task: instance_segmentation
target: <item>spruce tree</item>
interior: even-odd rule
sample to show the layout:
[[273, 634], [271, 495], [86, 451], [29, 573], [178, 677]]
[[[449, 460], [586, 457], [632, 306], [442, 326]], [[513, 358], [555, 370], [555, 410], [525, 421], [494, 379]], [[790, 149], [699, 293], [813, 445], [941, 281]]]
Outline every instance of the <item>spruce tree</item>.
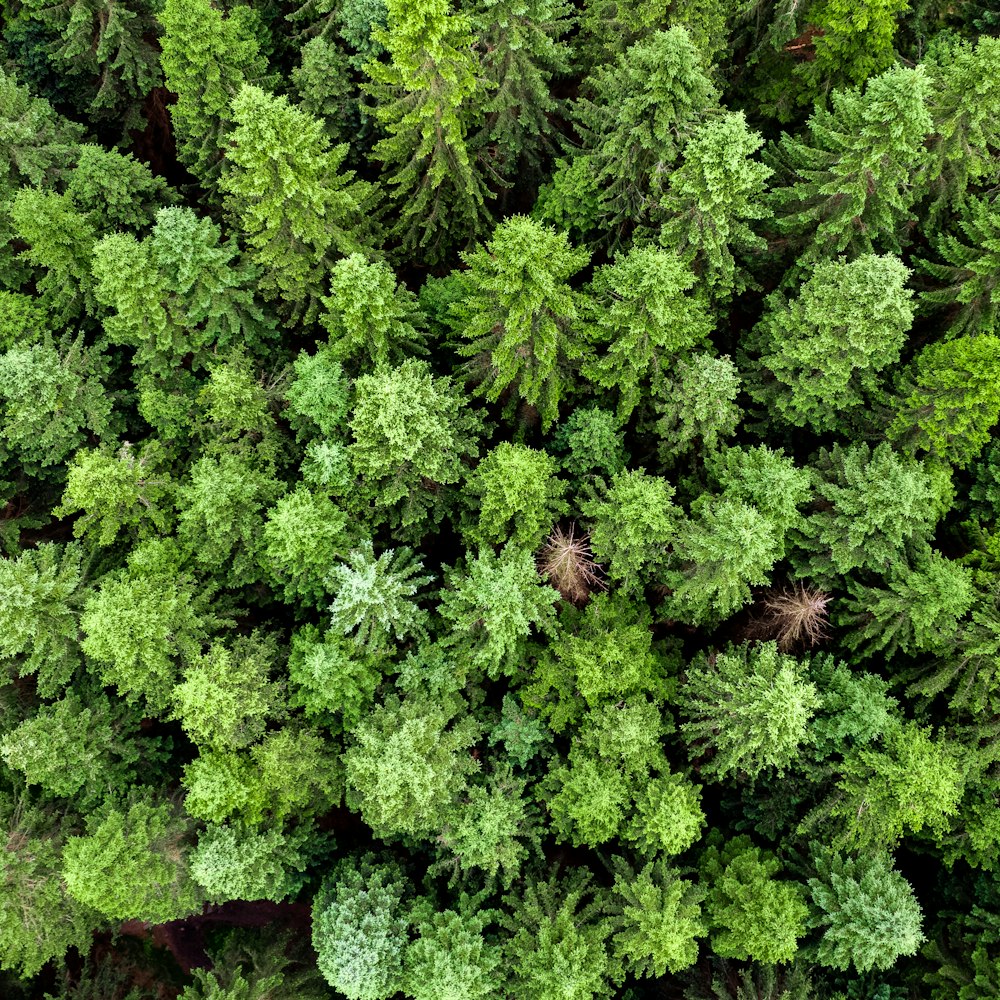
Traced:
[[376, 101], [375, 116], [385, 134], [372, 150], [371, 158], [382, 164], [398, 218], [390, 234], [400, 241], [403, 254], [417, 253], [430, 263], [437, 263], [456, 246], [468, 246], [490, 220], [486, 202], [491, 194], [488, 172], [470, 145], [470, 135], [482, 118], [486, 88], [473, 52], [472, 26], [468, 15], [451, 11], [447, 0], [387, 0], [388, 25], [372, 34], [388, 51], [389, 63], [369, 62], [364, 69], [371, 80], [364, 88]]

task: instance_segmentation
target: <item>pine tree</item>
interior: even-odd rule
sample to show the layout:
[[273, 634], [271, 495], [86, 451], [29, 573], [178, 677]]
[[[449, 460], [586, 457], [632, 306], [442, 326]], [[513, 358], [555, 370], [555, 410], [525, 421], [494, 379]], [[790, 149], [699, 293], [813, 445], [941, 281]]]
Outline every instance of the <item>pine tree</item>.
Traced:
[[557, 419], [560, 400], [565, 393], [568, 363], [579, 358], [583, 349], [580, 339], [578, 295], [568, 283], [589, 261], [589, 251], [571, 247], [565, 235], [523, 216], [512, 216], [499, 225], [486, 245], [462, 256], [469, 269], [463, 276], [465, 294], [452, 308], [456, 328], [467, 343], [459, 348], [460, 353], [473, 359], [466, 367], [486, 398], [496, 401], [509, 390], [527, 404], [539, 410], [544, 430]]
[[764, 143], [760, 134], [749, 130], [743, 112], [728, 113], [700, 124], [685, 145], [683, 161], [669, 176], [667, 192], [662, 203], [664, 219], [660, 234], [660, 244], [679, 253], [692, 267], [699, 280], [716, 300], [724, 302], [733, 294], [754, 286], [733, 252], [744, 256], [765, 250], [768, 242], [753, 232], [749, 222], [768, 218], [771, 213], [764, 200], [766, 182], [773, 172], [771, 168], [751, 158]]
[[930, 203], [926, 210], [926, 230], [931, 236], [937, 222], [946, 211], [953, 210], [963, 203], [970, 188], [994, 185], [997, 179], [996, 154], [1000, 147], [1000, 84], [992, 70], [1000, 56], [1000, 39], [984, 35], [972, 42], [942, 33], [936, 36], [924, 62], [933, 84], [929, 102], [934, 126], [924, 180], [930, 191]]
[[222, 243], [221, 229], [208, 218], [200, 218], [189, 208], [164, 208], [157, 213], [154, 229], [142, 241], [125, 232], [107, 235], [94, 247], [93, 262], [96, 299], [113, 311], [104, 321], [105, 332], [112, 342], [137, 347], [136, 361], [153, 374], [166, 376], [191, 354], [197, 367], [205, 366], [210, 348], [246, 342], [254, 344], [267, 334], [269, 325], [254, 300], [252, 285], [258, 272], [239, 257], [234, 239]]
[[753, 395], [794, 425], [827, 431], [840, 427], [848, 414], [859, 409], [878, 390], [877, 374], [898, 360], [914, 314], [909, 300], [913, 294], [904, 287], [910, 272], [893, 256], [864, 255], [852, 261], [826, 261], [817, 263], [795, 299], [789, 301], [779, 292], [769, 297], [769, 310], [752, 335], [760, 352], [760, 373], [751, 387]]
[[477, 45], [482, 48], [481, 72], [490, 92], [484, 108], [486, 119], [484, 128], [491, 142], [496, 144], [503, 173], [508, 177], [522, 164], [537, 167], [543, 151], [551, 145], [552, 124], [550, 118], [559, 106], [550, 89], [551, 79], [568, 73], [570, 49], [562, 37], [572, 26], [574, 13], [571, 6], [563, 0], [479, 0], [472, 13], [472, 23]]
[[924, 939], [921, 929], [921, 910], [910, 885], [892, 866], [891, 858], [881, 855], [860, 859], [845, 858], [839, 854], [820, 850], [814, 844], [813, 859], [817, 875], [808, 882], [816, 910], [810, 923], [824, 931], [818, 947], [817, 960], [824, 966], [845, 970], [851, 965], [861, 974], [874, 968], [889, 969], [901, 955], [914, 955]]
[[613, 263], [598, 269], [586, 295], [587, 338], [602, 348], [606, 345], [606, 353], [584, 364], [582, 370], [585, 377], [606, 388], [618, 389], [618, 420], [624, 423], [645, 397], [660, 390], [667, 371], [693, 347], [703, 346], [714, 324], [703, 298], [688, 294], [696, 283], [695, 276], [677, 255], [652, 247], [638, 247], [616, 257]]
[[919, 174], [926, 161], [925, 140], [934, 128], [927, 105], [931, 84], [924, 70], [895, 67], [868, 81], [866, 87], [831, 93], [832, 111], [819, 105], [808, 121], [808, 136], [802, 140], [783, 133], [772, 160], [778, 177], [788, 181], [772, 193], [777, 229], [803, 248], [799, 262], [804, 267], [845, 252], [851, 257], [883, 250], [899, 253], [905, 242], [919, 188]]
[[468, 15], [451, 11], [446, 0], [387, 0], [388, 22], [386, 28], [373, 30], [373, 36], [389, 51], [389, 64], [372, 61], [364, 67], [371, 81], [364, 90], [376, 99], [375, 116], [385, 134], [370, 155], [382, 164], [394, 203], [398, 206], [398, 219], [390, 233], [400, 241], [403, 254], [417, 252], [430, 263], [438, 263], [455, 246], [469, 245], [490, 219], [485, 201], [491, 194], [486, 170], [470, 145], [470, 134], [483, 114], [485, 87], [473, 50], [472, 26]]
[[367, 216], [372, 206], [374, 188], [366, 182], [353, 180], [353, 172], [339, 170], [349, 150], [345, 143], [331, 149], [321, 121], [292, 106], [285, 97], [275, 97], [254, 86], [245, 85], [231, 101], [232, 128], [226, 153], [227, 171], [220, 184], [228, 214], [240, 229], [250, 250], [249, 257], [261, 270], [257, 285], [267, 297], [283, 299], [292, 322], [312, 323], [317, 314], [325, 268], [332, 254], [356, 252], [364, 243]]
[[164, 30], [161, 40], [161, 63], [168, 89], [179, 96], [170, 113], [181, 160], [203, 185], [214, 191], [222, 169], [225, 136], [231, 126], [230, 105], [242, 86], [259, 80], [265, 72], [266, 62], [255, 39], [252, 13], [249, 7], [235, 7], [228, 14], [213, 6], [210, 0], [165, 0], [158, 19]]
[[734, 772], [755, 779], [764, 769], [775, 768], [780, 776], [800, 755], [800, 746], [809, 740], [808, 723], [822, 703], [814, 684], [806, 679], [803, 664], [779, 652], [774, 642], [752, 648], [746, 645], [702, 659], [688, 669], [685, 682], [678, 691], [678, 702], [686, 719], [680, 727], [692, 757], [699, 758], [711, 750], [710, 759], [699, 767], [702, 773], [723, 777]]
[[923, 293], [922, 300], [933, 306], [951, 307], [946, 314], [949, 325], [948, 335], [994, 333], [996, 328], [998, 303], [994, 303], [994, 293], [998, 285], [997, 271], [1000, 266], [1000, 210], [989, 200], [969, 197], [964, 203], [955, 224], [961, 234], [943, 233], [933, 239], [934, 246], [943, 263], [927, 260], [918, 260], [919, 267], [929, 275], [937, 287]]
[[678, 162], [685, 139], [691, 135], [702, 116], [716, 105], [720, 96], [710, 78], [705, 58], [682, 25], [656, 32], [629, 48], [613, 65], [597, 69], [588, 82], [590, 96], [583, 97], [573, 105], [573, 115], [583, 148], [575, 155], [585, 157], [598, 193], [599, 217], [596, 224], [604, 240], [615, 246], [623, 244], [634, 229], [658, 225], [663, 215], [662, 203], [670, 170]]
[[991, 336], [961, 337], [952, 341], [929, 345], [916, 357], [913, 389], [908, 397], [900, 401], [896, 417], [886, 433], [890, 439], [960, 467], [968, 466], [991, 439], [991, 432], [1000, 417], [1000, 337]]

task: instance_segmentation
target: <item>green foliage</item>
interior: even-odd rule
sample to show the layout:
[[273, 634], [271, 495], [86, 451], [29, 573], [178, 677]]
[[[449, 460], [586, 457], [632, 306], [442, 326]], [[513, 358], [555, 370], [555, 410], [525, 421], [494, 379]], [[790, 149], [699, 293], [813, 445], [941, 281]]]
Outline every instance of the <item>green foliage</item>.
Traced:
[[498, 556], [484, 548], [463, 567], [456, 567], [445, 573], [446, 587], [442, 592], [439, 613], [451, 632], [446, 640], [458, 649], [476, 668], [485, 670], [491, 677], [512, 672], [517, 667], [526, 641], [531, 634], [550, 635], [555, 632], [555, 616], [552, 605], [559, 599], [559, 592], [541, 581], [530, 552], [507, 545]]
[[255, 86], [245, 85], [231, 102], [232, 128], [226, 153], [227, 170], [220, 183], [228, 214], [242, 232], [252, 261], [260, 270], [258, 286], [265, 297], [283, 300], [294, 321], [310, 322], [316, 318], [324, 268], [332, 254], [353, 252], [366, 242], [363, 229], [373, 192], [370, 184], [353, 180], [353, 171], [339, 171], [348, 151], [346, 144], [331, 148], [321, 120], [304, 113], [283, 97], [276, 97]]
[[695, 274], [715, 299], [723, 301], [753, 285], [735, 255], [757, 254], [766, 249], [766, 241], [754, 233], [749, 222], [768, 218], [771, 214], [764, 200], [765, 183], [773, 172], [771, 168], [751, 159], [764, 142], [759, 134], [748, 129], [744, 114], [740, 111], [704, 121], [685, 144], [683, 163], [670, 173], [662, 210], [665, 216], [660, 235], [661, 245], [676, 251], [691, 264]]
[[402, 702], [394, 698], [379, 706], [353, 729], [353, 740], [344, 755], [349, 806], [360, 811], [366, 823], [381, 837], [426, 834], [440, 828], [443, 815], [478, 765], [467, 751], [479, 734], [479, 726], [472, 717], [457, 718], [447, 705], [431, 705], [412, 698]]
[[1000, 338], [991, 335], [961, 338], [928, 346], [917, 356], [912, 388], [908, 397], [900, 401], [897, 415], [886, 433], [890, 439], [960, 467], [967, 466], [991, 439], [991, 431], [1000, 417]]
[[548, 454], [522, 445], [503, 442], [489, 452], [466, 479], [465, 490], [478, 499], [479, 509], [478, 523], [468, 533], [470, 540], [480, 545], [499, 544], [510, 541], [512, 545], [534, 550], [548, 534], [557, 515], [568, 511], [563, 498], [565, 484], [556, 478], [557, 465]]
[[415, 1000], [486, 1000], [496, 996], [503, 975], [499, 969], [502, 959], [500, 948], [484, 939], [483, 931], [491, 921], [491, 912], [464, 913], [453, 910], [437, 911], [416, 922], [416, 939], [406, 950], [403, 983], [404, 991]]
[[200, 892], [190, 877], [184, 840], [186, 835], [185, 825], [168, 804], [155, 805], [141, 799], [120, 807], [113, 805], [88, 817], [85, 835], [68, 837], [63, 852], [63, 874], [68, 892], [77, 900], [112, 919], [135, 918], [155, 923], [182, 918], [200, 910], [202, 901]]
[[865, 255], [850, 262], [832, 261], [818, 263], [794, 300], [789, 301], [779, 292], [769, 299], [769, 311], [753, 334], [760, 346], [760, 376], [751, 390], [756, 398], [795, 426], [807, 426], [818, 431], [830, 431], [867, 403], [878, 388], [877, 374], [898, 360], [913, 317], [909, 291], [904, 287], [910, 272], [896, 257]]
[[161, 39], [161, 63], [167, 88], [179, 96], [169, 112], [178, 141], [178, 157], [204, 185], [215, 186], [218, 182], [226, 133], [231, 126], [230, 104], [245, 83], [256, 81], [263, 73], [266, 65], [255, 37], [250, 7], [235, 7], [229, 14], [213, 6], [209, 0], [165, 0], [157, 18], [165, 31]]
[[667, 562], [667, 549], [678, 529], [678, 511], [672, 500], [675, 491], [665, 479], [648, 474], [642, 469], [634, 471], [622, 471], [612, 476], [610, 482], [597, 481], [588, 499], [580, 505], [581, 514], [591, 523], [590, 542], [597, 561], [607, 564], [607, 575], [624, 587], [635, 588], [659, 572]]
[[808, 741], [808, 723], [821, 702], [814, 685], [805, 678], [803, 665], [791, 657], [779, 653], [775, 643], [767, 643], [754, 648], [747, 645], [714, 654], [688, 669], [685, 682], [678, 691], [678, 701], [686, 720], [680, 726], [692, 757], [701, 757], [708, 749], [714, 753], [700, 768], [703, 773], [722, 776], [734, 772], [756, 778], [764, 769], [775, 768], [780, 776], [797, 758], [802, 744]]
[[680, 872], [667, 866], [664, 861], [647, 863], [639, 872], [631, 871], [623, 861], [616, 859], [614, 883], [610, 905], [620, 913], [620, 928], [611, 940], [614, 951], [629, 972], [643, 976], [663, 976], [667, 971], [675, 973], [693, 964], [698, 956], [698, 939], [707, 935], [707, 928], [701, 918], [701, 903], [705, 896], [705, 890], [682, 878]]
[[80, 663], [79, 634], [79, 616], [87, 591], [85, 585], [85, 568], [80, 547], [74, 543], [64, 546], [44, 541], [35, 549], [28, 549], [17, 557], [0, 559], [0, 658], [9, 661], [19, 677], [35, 673], [38, 692], [45, 697], [52, 697], [68, 683]]
[[109, 341], [137, 348], [137, 362], [153, 373], [165, 376], [190, 356], [198, 367], [205, 366], [210, 349], [244, 342], [255, 343], [267, 333], [267, 323], [255, 301], [250, 285], [258, 273], [239, 258], [234, 239], [222, 242], [221, 229], [208, 218], [199, 218], [188, 208], [166, 208], [159, 211], [152, 232], [142, 240], [121, 231], [104, 237], [94, 248], [93, 263], [96, 299], [113, 312], [103, 322]]
[[465, 460], [478, 456], [477, 440], [482, 431], [482, 423], [466, 404], [465, 397], [449, 378], [434, 376], [425, 361], [409, 358], [396, 368], [381, 366], [355, 380], [355, 403], [348, 423], [354, 439], [347, 450], [354, 470], [359, 474], [376, 510], [385, 513], [393, 526], [408, 532], [428, 520], [437, 521], [447, 508], [448, 487], [452, 487], [464, 476]]
[[463, 277], [466, 295], [452, 307], [454, 325], [467, 344], [460, 346], [460, 353], [472, 359], [467, 366], [470, 376], [488, 400], [497, 401], [508, 392], [539, 411], [545, 430], [555, 422], [561, 398], [565, 395], [569, 363], [581, 357], [583, 348], [578, 331], [580, 320], [579, 296], [568, 283], [589, 261], [589, 251], [573, 248], [564, 234], [523, 216], [513, 216], [498, 225], [487, 244], [461, 256], [469, 270]]
[[622, 243], [634, 228], [655, 226], [663, 217], [662, 201], [670, 168], [678, 162], [683, 143], [705, 113], [716, 106], [719, 96], [705, 60], [686, 28], [678, 24], [666, 31], [655, 31], [629, 48], [613, 64], [598, 68], [588, 80], [588, 92], [573, 105], [573, 115], [583, 146], [577, 157], [585, 157], [597, 191], [597, 223], [603, 239], [615, 245]]
[[438, 262], [452, 246], [469, 244], [490, 218], [484, 200], [490, 193], [486, 171], [470, 147], [469, 133], [481, 117], [487, 82], [479, 77], [479, 66], [472, 52], [473, 42], [470, 18], [464, 13], [451, 11], [446, 0], [386, 0], [387, 26], [372, 31], [372, 37], [388, 49], [389, 63], [369, 62], [364, 68], [371, 81], [364, 89], [376, 99], [375, 116], [385, 134], [371, 152], [386, 168], [385, 183], [390, 186], [400, 214], [390, 233], [400, 241], [403, 252], [419, 251], [428, 261]]
[[104, 797], [123, 790], [135, 779], [134, 766], [140, 758], [133, 728], [107, 697], [101, 695], [91, 696], [85, 703], [73, 692], [55, 703], [42, 705], [34, 716], [7, 732], [0, 741], [0, 755], [7, 766], [23, 773], [27, 784], [40, 786], [44, 792], [61, 797], [74, 799], [83, 806], [95, 804]]
[[319, 958], [319, 969], [328, 983], [349, 1000], [381, 1000], [396, 993], [402, 985], [402, 957], [407, 941], [407, 924], [404, 905], [407, 888], [401, 872], [395, 864], [378, 863], [371, 854], [360, 858], [346, 859], [325, 881], [318, 894], [313, 908], [312, 941]]
[[830, 96], [832, 111], [819, 104], [809, 120], [809, 136], [801, 139], [784, 133], [776, 151], [774, 164], [777, 174], [789, 182], [773, 191], [777, 229], [804, 246], [800, 264], [811, 265], [845, 252], [852, 258], [880, 250], [899, 253], [919, 193], [918, 174], [925, 161], [924, 140], [933, 128], [927, 104], [931, 83], [923, 70], [894, 67], [869, 81], [864, 89], [836, 90]]
[[26, 464], [47, 466], [61, 463], [92, 434], [103, 437], [111, 432], [115, 422], [112, 412], [112, 400], [102, 381], [108, 374], [107, 358], [94, 349], [85, 347], [82, 336], [57, 343], [47, 340], [39, 344], [12, 347], [0, 359], [0, 405], [3, 416], [2, 435], [7, 444]]
[[854, 860], [835, 853], [815, 852], [813, 856], [817, 876], [808, 881], [816, 911], [811, 923], [823, 930], [816, 958], [822, 965], [846, 970], [850, 964], [861, 974], [873, 968], [889, 969], [900, 955], [914, 954], [922, 943], [921, 910], [908, 883], [892, 866], [891, 859], [883, 855]]
[[527, 884], [522, 896], [514, 901], [513, 912], [504, 923], [511, 932], [505, 951], [510, 987], [525, 1000], [547, 1000], [555, 995], [571, 1000], [612, 997], [611, 982], [620, 979], [616, 965], [609, 953], [610, 924], [599, 917], [604, 906], [603, 894], [596, 892], [585, 869], [575, 873], [560, 880], [557, 876]]
[[363, 360], [366, 368], [399, 363], [411, 355], [426, 353], [424, 346], [426, 320], [413, 293], [397, 281], [391, 268], [383, 261], [368, 261], [362, 253], [353, 253], [334, 264], [330, 271], [330, 295], [321, 299], [324, 309], [319, 321], [329, 333], [332, 354], [337, 359], [357, 365]]
[[700, 865], [703, 876], [710, 882], [704, 909], [711, 932], [710, 942], [715, 953], [723, 958], [750, 959], [765, 962], [788, 962], [795, 956], [798, 939], [804, 935], [809, 912], [804, 900], [804, 885], [775, 878], [782, 872], [782, 866], [773, 853], [754, 846], [748, 837], [740, 835], [721, 847], [711, 846], [704, 851]]
[[116, 451], [98, 449], [78, 451], [69, 464], [66, 489], [61, 503], [54, 512], [58, 517], [82, 512], [73, 525], [74, 536], [92, 537], [101, 546], [112, 545], [124, 527], [140, 538], [169, 531], [173, 520], [171, 497], [174, 485], [169, 478], [158, 471], [159, 448], [151, 447], [137, 456], [133, 452], [130, 444], [126, 442]]
[[340, 563], [331, 568], [325, 584], [335, 597], [329, 608], [331, 624], [334, 630], [353, 637], [358, 644], [375, 647], [392, 637], [401, 640], [410, 635], [425, 636], [427, 612], [413, 600], [419, 589], [432, 581], [434, 577], [419, 575], [423, 564], [409, 548], [384, 550], [376, 559], [371, 541], [367, 541], [351, 552], [346, 563]]
[[61, 873], [61, 861], [64, 846], [72, 828], [60, 815], [33, 804], [25, 798], [15, 799], [5, 793], [0, 801], [1, 830], [5, 846], [0, 862], [3, 876], [0, 886], [0, 965], [30, 978], [52, 959], [61, 960], [70, 947], [85, 952], [95, 931], [106, 922], [98, 911], [77, 899], [69, 892]]
[[803, 544], [812, 555], [802, 560], [801, 571], [815, 579], [830, 572], [844, 574], [861, 567], [885, 574], [906, 552], [919, 553], [927, 544], [940, 513], [949, 505], [951, 486], [948, 471], [901, 456], [884, 443], [874, 449], [863, 443], [844, 448], [836, 444], [831, 451], [822, 450], [817, 465], [822, 478], [815, 489], [824, 502], [822, 509], [813, 511], [806, 520]]
[[79, 625], [84, 635], [81, 648], [104, 684], [113, 685], [130, 703], [142, 697], [154, 712], [162, 710], [168, 705], [181, 661], [189, 664], [197, 659], [206, 640], [228, 621], [212, 611], [213, 592], [183, 568], [177, 550], [167, 542], [148, 541], [133, 549], [126, 567], [102, 577], [95, 591], [86, 599]]
[[243, 748], [257, 741], [263, 734], [270, 718], [276, 715], [281, 704], [280, 687], [269, 680], [276, 654], [275, 644], [257, 635], [236, 638], [230, 648], [217, 642], [211, 645], [206, 654], [197, 657], [186, 667], [182, 681], [173, 691], [174, 713], [189, 736], [199, 747], [218, 750]]
[[608, 345], [602, 356], [587, 362], [582, 369], [585, 377], [604, 387], [618, 389], [618, 419], [624, 423], [650, 390], [661, 393], [664, 378], [678, 357], [686, 354], [690, 348], [703, 345], [713, 324], [703, 300], [685, 294], [695, 285], [695, 276], [677, 255], [652, 247], [639, 247], [617, 257], [613, 264], [599, 268], [590, 287], [588, 302], [588, 337], [598, 345]]

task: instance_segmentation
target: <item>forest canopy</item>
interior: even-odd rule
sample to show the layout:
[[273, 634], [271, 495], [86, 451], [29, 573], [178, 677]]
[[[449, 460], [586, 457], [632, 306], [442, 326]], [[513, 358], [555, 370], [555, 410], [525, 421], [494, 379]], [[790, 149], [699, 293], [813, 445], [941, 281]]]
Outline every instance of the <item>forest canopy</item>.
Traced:
[[976, 0], [0, 0], [0, 866], [0, 997], [20, 1000], [997, 1000], [1000, 980], [1000, 3]]

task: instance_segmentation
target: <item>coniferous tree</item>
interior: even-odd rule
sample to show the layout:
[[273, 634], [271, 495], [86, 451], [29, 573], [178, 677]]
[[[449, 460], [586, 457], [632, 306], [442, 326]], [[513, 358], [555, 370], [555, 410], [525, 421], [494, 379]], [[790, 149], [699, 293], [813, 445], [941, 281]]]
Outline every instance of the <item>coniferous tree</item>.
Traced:
[[388, 49], [389, 63], [370, 62], [364, 67], [371, 81], [365, 88], [376, 100], [375, 115], [385, 135], [374, 147], [371, 156], [383, 165], [393, 202], [398, 208], [398, 220], [389, 232], [400, 241], [403, 253], [418, 252], [430, 263], [438, 262], [452, 247], [468, 245], [482, 230], [490, 218], [485, 200], [490, 196], [489, 173], [470, 145], [470, 134], [482, 118], [485, 87], [473, 50], [472, 24], [467, 14], [451, 11], [446, 0], [387, 0], [387, 27], [373, 31], [373, 37]]
[[809, 119], [807, 136], [800, 139], [784, 133], [774, 153], [773, 166], [785, 185], [773, 190], [777, 230], [803, 249], [799, 261], [804, 267], [843, 252], [852, 257], [880, 250], [898, 252], [905, 243], [914, 205], [920, 193], [919, 177], [926, 160], [925, 141], [933, 126], [927, 104], [931, 83], [923, 70], [896, 67], [870, 80], [865, 87], [831, 93], [831, 110], [820, 104]]

